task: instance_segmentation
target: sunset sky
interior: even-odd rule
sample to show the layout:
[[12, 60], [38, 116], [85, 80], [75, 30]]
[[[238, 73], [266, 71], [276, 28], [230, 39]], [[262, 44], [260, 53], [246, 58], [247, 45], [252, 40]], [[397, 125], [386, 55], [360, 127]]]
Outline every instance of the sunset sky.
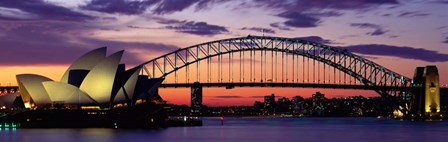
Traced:
[[[214, 40], [253, 35], [262, 35], [283, 37], [308, 39], [312, 41], [337, 47], [347, 47], [351, 52], [365, 57], [379, 64], [408, 77], [412, 77], [416, 66], [437, 65], [441, 79], [441, 84], [448, 84], [448, 58], [448, 0], [282, 0], [88, 0], [1, 0], [0, 5], [0, 86], [17, 85], [15, 77], [16, 74], [30, 73], [43, 75], [58, 81], [69, 65], [81, 55], [93, 49], [105, 46], [109, 48], [108, 54], [121, 50], [126, 50], [122, 60], [129, 67], [149, 60], [177, 49]], [[376, 96], [375, 91], [306, 89], [292, 88], [238, 88], [234, 89], [216, 88], [204, 88], [204, 105], [252, 105], [255, 100], [262, 101], [261, 97], [272, 93], [289, 98], [296, 95], [308, 97], [314, 92], [321, 91], [329, 97], [336, 97], [356, 95]], [[170, 103], [181, 104], [189, 104], [189, 88], [160, 90], [161, 96]]]

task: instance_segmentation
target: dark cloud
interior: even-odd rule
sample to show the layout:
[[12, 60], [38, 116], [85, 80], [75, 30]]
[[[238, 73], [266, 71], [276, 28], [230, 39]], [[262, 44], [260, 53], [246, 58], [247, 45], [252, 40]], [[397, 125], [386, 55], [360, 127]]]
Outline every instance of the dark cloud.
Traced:
[[448, 0], [437, 0], [434, 2], [444, 4], [448, 4]]
[[280, 23], [271, 23], [270, 26], [274, 28], [281, 29], [279, 30], [284, 30], [288, 31], [291, 30], [291, 29], [285, 26], [280, 25]]
[[82, 48], [75, 44], [71, 43], [68, 37], [58, 34], [53, 34], [40, 31], [42, 27], [38, 26], [22, 26], [22, 27], [13, 29], [9, 31], [2, 29], [0, 31], [5, 33], [9, 36], [1, 37], [0, 40], [0, 46], [2, 47], [2, 51], [0, 54], [1, 65], [25, 65], [48, 64], [65, 64], [76, 59], [76, 56], [81, 56], [76, 53], [83, 53], [88, 51], [88, 49]]
[[93, 0], [87, 4], [79, 7], [82, 9], [100, 12], [107, 13], [118, 14], [133, 15], [145, 13], [144, 12], [149, 9], [154, 14], [162, 15], [165, 14], [170, 14], [175, 12], [179, 12], [190, 7], [195, 6], [196, 11], [197, 11], [209, 8], [212, 4], [225, 2], [230, 0]]
[[397, 35], [390, 35], [389, 38], [396, 38], [400, 36]]
[[95, 47], [101, 47], [106, 46], [112, 51], [114, 51], [125, 50], [125, 54], [122, 59], [122, 62], [127, 64], [134, 65], [140, 64], [144, 62], [148, 61], [156, 57], [156, 56], [152, 58], [143, 58], [141, 57], [146, 57], [149, 55], [160, 55], [162, 53], [167, 53], [179, 49], [179, 47], [172, 45], [158, 43], [140, 42], [135, 42], [115, 41], [102, 39], [84, 38], [83, 38], [79, 40], [82, 41], [84, 45], [84, 46]]
[[129, 28], [136, 29], [162, 29], [160, 28], [146, 27], [136, 26], [130, 25], [126, 26]]
[[6, 23], [0, 23], [0, 33], [4, 33], [6, 35], [0, 35], [0, 47], [2, 47], [2, 51], [0, 53], [0, 65], [16, 65], [63, 64], [69, 64], [83, 54], [95, 48], [107, 46], [109, 47], [110, 51], [126, 50], [123, 60], [124, 63], [139, 64], [150, 59], [141, 59], [149, 54], [157, 54], [169, 52], [178, 49], [178, 47], [171, 45], [152, 43], [135, 42], [113, 41], [102, 39], [95, 39], [86, 37], [93, 28], [92, 27], [76, 26], [65, 27], [60, 25], [69, 25], [72, 23], [37, 23], [23, 24], [18, 27], [6, 28], [2, 25]]
[[142, 1], [122, 0], [92, 0], [87, 4], [83, 6], [80, 6], [81, 9], [94, 11], [106, 13], [120, 14], [129, 15], [142, 14], [148, 7], [157, 3], [161, 1], [162, 0], [146, 0]]
[[[286, 11], [275, 16], [281, 17], [287, 19], [287, 21], [283, 22], [283, 25], [291, 27], [300, 28], [302, 28], [317, 27], [321, 21], [320, 19], [324, 17], [331, 17], [340, 16], [343, 14], [338, 12], [333, 11], [325, 12], [310, 12], [304, 11], [306, 12], [290, 11]], [[277, 23], [273, 23], [269, 26], [285, 30], [290, 30], [286, 28], [284, 28]]]
[[383, 14], [382, 16], [388, 17], [392, 15], [393, 14]]
[[[420, 60], [430, 62], [443, 62], [448, 61], [448, 54], [440, 53], [436, 51], [433, 51], [421, 48], [402, 46], [385, 45], [379, 44], [359, 44], [361, 45], [343, 46], [339, 46], [338, 48], [346, 49], [350, 52], [358, 53], [363, 54], [363, 57], [374, 59], [377, 59], [373, 56], [388, 56], [402, 58]], [[332, 40], [327, 39], [317, 36], [310, 36], [308, 37], [300, 37], [295, 39], [310, 41], [323, 44], [335, 44]], [[448, 37], [446, 37], [446, 43], [448, 43]]]
[[375, 6], [387, 4], [392, 5], [399, 4], [398, 0], [344, 0], [344, 2], [339, 1], [335, 0], [305, 0], [289, 1], [267, 0], [255, 0], [256, 6], [260, 6], [260, 3], [264, 6], [275, 8], [291, 10], [298, 10], [302, 11], [317, 10], [329, 9], [338, 10], [342, 10], [361, 9]]
[[417, 48], [404, 46], [394, 46], [390, 45], [374, 44], [366, 44], [364, 45], [355, 45], [351, 46], [339, 47], [340, 48], [346, 49], [351, 52], [359, 53], [367, 55], [389, 56], [397, 57], [401, 58], [412, 59], [420, 60], [430, 62], [443, 62], [448, 61], [448, 54], [445, 54], [421, 48]]
[[175, 30], [176, 32], [185, 33], [196, 35], [204, 36], [211, 36], [215, 35], [229, 32], [226, 27], [216, 25], [212, 25], [205, 22], [185, 21], [176, 21], [178, 22], [173, 22], [164, 28]]
[[128, 26], [129, 28], [140, 29], [168, 29], [173, 30], [180, 33], [184, 33], [202, 36], [213, 36], [219, 34], [228, 33], [229, 31], [226, 27], [222, 26], [209, 24], [206, 22], [201, 22], [182, 20], [170, 19], [158, 17], [151, 17], [151, 19], [157, 21], [157, 23], [163, 24], [167, 26], [161, 27], [146, 27], [130, 25]]
[[445, 40], [442, 42], [448, 44], [448, 37], [445, 37]]
[[[250, 96], [247, 98], [264, 98], [265, 96]], [[282, 98], [284, 96], [277, 96], [276, 94], [275, 98]], [[271, 95], [266, 95], [266, 96], [270, 96]]]
[[326, 11], [328, 12], [314, 13], [304, 13], [310, 16], [317, 17], [333, 17], [342, 16], [343, 14], [339, 12], [333, 11]]
[[438, 30], [439, 30], [447, 28], [448, 26], [441, 26], [439, 27], [435, 28]]
[[[141, 14], [149, 9], [154, 14], [162, 15], [165, 14], [170, 14], [175, 12], [179, 12], [191, 7], [194, 7], [196, 11], [207, 9], [209, 9], [211, 5], [218, 3], [222, 3], [227, 2], [233, 0], [94, 0], [84, 5], [79, 7], [82, 9], [96, 11], [106, 13], [113, 13], [130, 15], [137, 14]], [[255, 7], [256, 6], [265, 6], [271, 8], [279, 9], [283, 9], [287, 11], [296, 10], [302, 11], [329, 9], [344, 9], [359, 9], [377, 5], [386, 4], [398, 4], [397, 0], [347, 0], [343, 2], [336, 1], [332, 0], [323, 0], [319, 1], [313, 0], [287, 1], [269, 0], [255, 0], [251, 5]], [[244, 6], [250, 5], [247, 3], [248, 2], [244, 2]], [[326, 14], [336, 14], [334, 13], [323, 13]], [[237, 2], [236, 0], [232, 1]]]
[[385, 30], [379, 25], [368, 23], [351, 23], [350, 26], [355, 27], [357, 27], [363, 29], [372, 29], [375, 31], [366, 33], [367, 35], [376, 36], [383, 35], [389, 31]]
[[404, 12], [398, 15], [398, 17], [424, 17], [430, 15], [426, 13], [422, 13], [414, 11], [415, 12]]
[[277, 16], [288, 19], [288, 20], [284, 22], [284, 25], [292, 27], [301, 28], [317, 27], [319, 23], [319, 19], [316, 18], [311, 16], [305, 15], [301, 13], [297, 12], [293, 12], [287, 11], [288, 12], [281, 13], [277, 15], [275, 16]]
[[264, 96], [250, 96], [247, 98], [264, 98]]
[[211, 97], [223, 99], [236, 98], [244, 98], [241, 96], [213, 96]]
[[[288, 19], [287, 21], [283, 23], [286, 26], [298, 28], [317, 27], [324, 17], [329, 17], [340, 16], [344, 14], [338, 11], [355, 10], [367, 10], [365, 9], [383, 5], [396, 5], [400, 3], [396, 0], [345, 0], [342, 2], [335, 0], [305, 0], [289, 1], [267, 0], [255, 0], [254, 4], [251, 5], [254, 7], [264, 7], [276, 10], [280, 10], [284, 12], [281, 13], [276, 15], [276, 16]], [[271, 27], [275, 27], [279, 25], [271, 25]], [[246, 4], [245, 7], [249, 7]], [[378, 32], [374, 33], [377, 34]]]
[[83, 21], [96, 19], [96, 17], [77, 12], [67, 8], [49, 3], [42, 0], [2, 0], [0, 3], [0, 7], [9, 8], [14, 10], [8, 10], [11, 12], [15, 12], [19, 15], [0, 15], [0, 19], [7, 20], [39, 20], [43, 19], [48, 20], [74, 21]]
[[296, 39], [308, 41], [314, 42], [322, 44], [331, 44], [335, 43], [331, 40], [321, 38], [323, 37], [315, 36], [309, 36], [307, 37], [299, 37], [294, 39]]
[[100, 19], [105, 20], [114, 21], [118, 21], [118, 19], [114, 17], [104, 17]]
[[197, 9], [205, 8], [208, 4], [207, 0], [163, 0], [154, 10], [153, 12], [156, 14], [168, 14], [181, 11], [195, 4], [199, 3]]
[[244, 27], [240, 29], [243, 30], [248, 30], [253, 31], [266, 33], [275, 34], [275, 30], [270, 29], [268, 28], [254, 27]]

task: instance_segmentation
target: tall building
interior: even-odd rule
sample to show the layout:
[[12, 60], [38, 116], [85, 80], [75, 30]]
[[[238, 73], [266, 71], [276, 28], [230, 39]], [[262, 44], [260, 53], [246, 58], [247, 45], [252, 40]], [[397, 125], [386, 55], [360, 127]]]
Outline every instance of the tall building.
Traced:
[[291, 100], [285, 97], [280, 97], [282, 98], [279, 98], [276, 104], [277, 112], [281, 112], [283, 114], [290, 114], [291, 110]]
[[276, 104], [275, 99], [275, 94], [272, 94], [268, 96], [264, 96], [264, 107], [268, 109], [269, 108], [274, 108]]
[[270, 115], [271, 114], [275, 114], [276, 107], [275, 96], [276, 95], [272, 94], [268, 96], [264, 96], [264, 107], [263, 111], [264, 109], [263, 113], [266, 114]]
[[319, 92], [314, 93], [316, 94], [312, 94], [312, 109], [313, 113], [312, 114], [316, 116], [321, 116], [325, 115], [326, 107], [326, 100], [325, 95]]
[[294, 115], [299, 115], [303, 114], [303, 112], [305, 109], [305, 99], [303, 97], [299, 96], [294, 96], [291, 101], [291, 108]]
[[202, 107], [202, 87], [199, 82], [195, 82], [193, 87], [191, 89], [191, 114], [194, 115], [201, 115]]

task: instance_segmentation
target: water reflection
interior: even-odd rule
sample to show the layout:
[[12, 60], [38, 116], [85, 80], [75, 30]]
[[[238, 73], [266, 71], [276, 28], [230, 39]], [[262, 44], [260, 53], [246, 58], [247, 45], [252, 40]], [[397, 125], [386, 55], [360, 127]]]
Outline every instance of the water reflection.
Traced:
[[386, 119], [368, 118], [226, 118], [223, 127], [219, 118], [204, 118], [204, 127], [177, 127], [164, 129], [150, 130], [133, 130], [111, 129], [7, 129], [4, 128], [0, 130], [0, 140], [5, 142], [14, 141], [53, 142], [121, 142], [125, 141], [140, 142], [146, 142], [150, 141], [159, 142], [200, 142], [211, 141], [215, 142], [244, 141], [271, 142], [274, 141], [286, 142], [339, 141], [351, 142], [368, 141], [404, 141], [408, 142], [419, 141], [426, 141], [430, 140], [434, 142], [447, 140], [448, 122], [417, 122], [399, 121]]

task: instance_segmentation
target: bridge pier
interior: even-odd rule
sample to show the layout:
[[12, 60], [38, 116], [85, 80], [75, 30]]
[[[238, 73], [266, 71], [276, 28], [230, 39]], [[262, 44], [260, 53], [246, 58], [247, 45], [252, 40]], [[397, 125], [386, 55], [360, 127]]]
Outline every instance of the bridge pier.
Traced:
[[425, 67], [417, 67], [415, 71], [414, 78], [414, 82], [413, 84], [415, 88], [412, 92], [413, 96], [411, 102], [411, 119], [441, 119], [442, 117], [440, 110], [441, 110], [440, 105], [441, 107], [440, 100], [440, 90], [438, 70], [436, 66], [427, 66]]
[[196, 116], [200, 116], [202, 113], [202, 86], [199, 82], [195, 82], [191, 88], [191, 115]]

